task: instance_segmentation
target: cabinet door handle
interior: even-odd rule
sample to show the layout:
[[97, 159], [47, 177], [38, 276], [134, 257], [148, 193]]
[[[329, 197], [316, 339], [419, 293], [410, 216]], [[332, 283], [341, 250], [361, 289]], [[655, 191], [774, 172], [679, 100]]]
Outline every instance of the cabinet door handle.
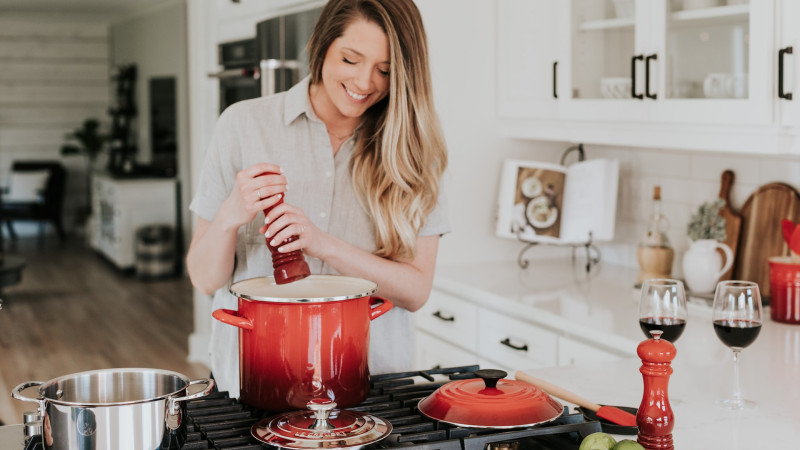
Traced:
[[778, 97], [788, 100], [792, 100], [792, 93], [788, 93], [784, 92], [784, 59], [786, 54], [793, 54], [793, 47], [789, 46], [779, 50], [778, 61]]
[[553, 88], [553, 98], [558, 98], [557, 91], [557, 67], [558, 61], [553, 62], [553, 84], [552, 82]]
[[657, 93], [650, 94], [650, 60], [657, 60], [657, 54], [653, 54], [645, 57], [645, 97], [652, 99], [657, 99]]
[[643, 99], [643, 94], [637, 94], [636, 85], [636, 61], [645, 59], [643, 55], [637, 55], [632, 57], [631, 62], [631, 77], [632, 81], [631, 86], [631, 94], [633, 98], [639, 99]]
[[455, 322], [455, 317], [453, 316], [444, 316], [440, 310], [439, 310], [431, 314], [435, 317], [443, 321]]
[[500, 341], [500, 344], [504, 345], [514, 350], [527, 352], [528, 350], [528, 346], [529, 345], [525, 344], [521, 346], [518, 346], [511, 343], [510, 338], [505, 338], [504, 340]]

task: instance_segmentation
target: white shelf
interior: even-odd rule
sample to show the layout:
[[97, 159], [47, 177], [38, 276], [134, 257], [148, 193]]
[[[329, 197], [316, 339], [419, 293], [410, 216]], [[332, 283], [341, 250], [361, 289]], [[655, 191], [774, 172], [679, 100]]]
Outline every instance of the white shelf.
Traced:
[[619, 18], [587, 21], [580, 24], [579, 29], [582, 31], [595, 31], [621, 29], [633, 28], [636, 20], [631, 16], [630, 18]]
[[684, 26], [710, 25], [720, 23], [727, 23], [734, 22], [738, 20], [747, 20], [750, 13], [750, 4], [744, 4], [742, 5], [735, 5], [698, 9], [679, 11], [670, 14], [671, 25], [679, 27]]

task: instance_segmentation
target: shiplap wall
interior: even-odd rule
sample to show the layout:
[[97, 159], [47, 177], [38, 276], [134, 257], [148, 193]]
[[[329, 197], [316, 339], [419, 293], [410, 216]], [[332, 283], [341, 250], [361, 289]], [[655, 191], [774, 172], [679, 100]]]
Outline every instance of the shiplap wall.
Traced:
[[[86, 118], [94, 117], [107, 124], [109, 99], [109, 63], [108, 24], [91, 20], [58, 20], [52, 17], [17, 17], [4, 14], [0, 19], [0, 185], [5, 186], [12, 161], [23, 159], [61, 160], [68, 170], [65, 211], [65, 227], [74, 228], [75, 211], [86, 203], [86, 163], [83, 157], [60, 157], [60, 147], [65, 141], [65, 135], [81, 125]], [[25, 233], [25, 223], [18, 227]]]

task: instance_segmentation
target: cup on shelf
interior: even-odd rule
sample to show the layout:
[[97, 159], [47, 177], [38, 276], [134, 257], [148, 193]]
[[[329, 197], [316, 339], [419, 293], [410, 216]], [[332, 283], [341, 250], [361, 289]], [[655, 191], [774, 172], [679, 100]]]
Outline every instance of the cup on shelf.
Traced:
[[631, 98], [631, 79], [627, 77], [607, 77], [601, 79], [601, 94], [603, 98], [620, 99]]
[[703, 84], [703, 92], [706, 98], [746, 98], [748, 95], [748, 88], [749, 78], [747, 73], [710, 73], [705, 78]]

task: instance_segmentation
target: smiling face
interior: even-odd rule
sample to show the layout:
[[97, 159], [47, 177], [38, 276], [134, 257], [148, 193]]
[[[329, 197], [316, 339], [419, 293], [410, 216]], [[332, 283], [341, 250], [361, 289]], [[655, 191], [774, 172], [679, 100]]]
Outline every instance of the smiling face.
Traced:
[[353, 22], [344, 29], [344, 33], [333, 41], [327, 51], [322, 67], [321, 83], [311, 87], [311, 102], [317, 115], [326, 123], [358, 121], [366, 110], [386, 97], [389, 91], [389, 80], [390, 60], [388, 39], [382, 28], [373, 22], [360, 19]]

